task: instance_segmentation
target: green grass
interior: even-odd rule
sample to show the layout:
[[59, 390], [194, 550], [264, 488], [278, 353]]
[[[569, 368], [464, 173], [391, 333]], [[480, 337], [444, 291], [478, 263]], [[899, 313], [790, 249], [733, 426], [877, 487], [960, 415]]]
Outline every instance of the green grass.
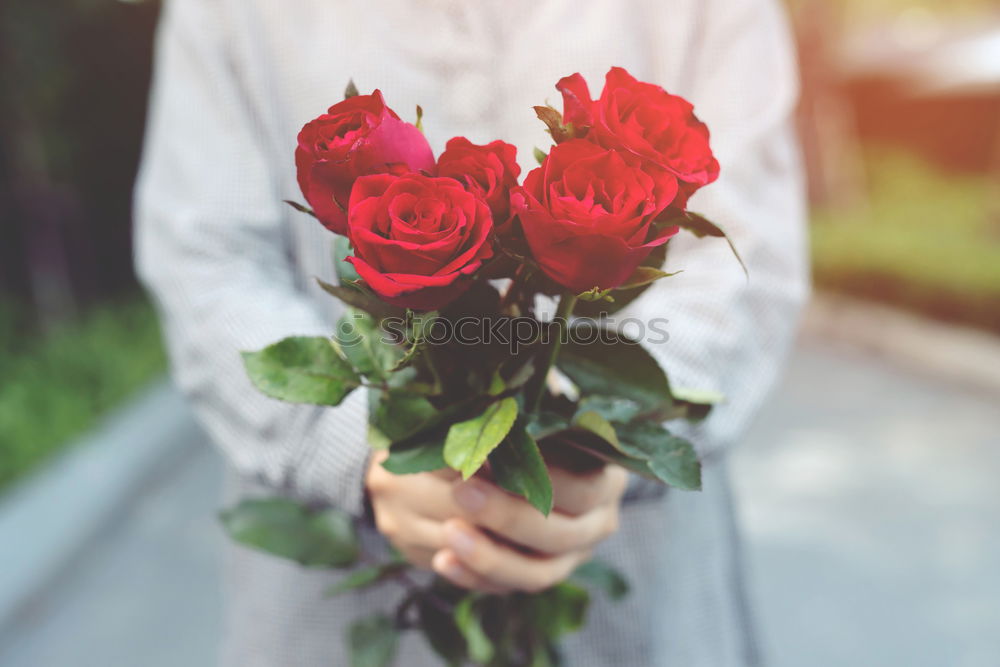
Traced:
[[165, 358], [153, 309], [143, 300], [134, 300], [95, 308], [80, 320], [42, 337], [19, 333], [13, 307], [0, 302], [0, 432], [0, 489], [35, 468], [55, 452], [94, 426], [100, 417], [115, 407], [165, 369]]
[[948, 175], [937, 171], [915, 157], [900, 153], [873, 152], [868, 159], [870, 198], [865, 207], [843, 211], [818, 211], [814, 216], [812, 231], [814, 272], [817, 286], [908, 307], [938, 318], [971, 324], [1000, 332], [1000, 210], [995, 181], [984, 175]]

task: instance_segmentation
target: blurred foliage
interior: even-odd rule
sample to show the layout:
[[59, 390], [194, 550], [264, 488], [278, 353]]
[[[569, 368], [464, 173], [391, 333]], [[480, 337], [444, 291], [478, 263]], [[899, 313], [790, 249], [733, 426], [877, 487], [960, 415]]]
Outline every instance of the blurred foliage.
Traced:
[[0, 245], [0, 293], [12, 295], [28, 306], [28, 315], [46, 327], [51, 321], [70, 316], [78, 305], [86, 305], [136, 288], [129, 258], [131, 193], [142, 142], [154, 30], [159, 7], [157, 2], [129, 3], [115, 0], [5, 0], [0, 3], [0, 218], [4, 218], [4, 243]]
[[0, 359], [0, 488], [37, 466], [69, 440], [93, 427], [99, 417], [117, 405], [165, 369], [165, 359], [154, 311], [144, 299], [134, 299], [97, 306], [79, 322], [65, 325], [42, 337], [34, 336], [24, 325], [24, 309], [11, 302], [0, 302], [0, 347], [6, 352]]
[[900, 151], [870, 150], [866, 160], [871, 197], [865, 206], [843, 211], [816, 211], [812, 228], [814, 275], [818, 286], [909, 307], [942, 319], [974, 324], [1000, 333], [1000, 200], [995, 175], [955, 175], [938, 170], [912, 155]]
[[[77, 176], [81, 151], [85, 150], [93, 132], [103, 132], [101, 116], [127, 120], [125, 131], [129, 132], [143, 121], [153, 29], [158, 10], [157, 2], [124, 2], [120, 0], [5, 0], [0, 6], [0, 34], [2, 38], [0, 79], [9, 91], [17, 91], [16, 99], [7, 99], [5, 105], [17, 106], [11, 113], [28, 111], [32, 125], [43, 128], [44, 154], [41, 158], [57, 177]], [[126, 109], [116, 109], [116, 102], [127, 102]], [[99, 126], [88, 129], [87, 123], [95, 121]]]
[[0, 270], [0, 487], [33, 468], [66, 442], [93, 426], [98, 417], [163, 370], [166, 365], [152, 308], [137, 297], [131, 259], [131, 191], [141, 148], [157, 2], [129, 3], [118, 0], [3, 0], [0, 4], [0, 216], [3, 220]]

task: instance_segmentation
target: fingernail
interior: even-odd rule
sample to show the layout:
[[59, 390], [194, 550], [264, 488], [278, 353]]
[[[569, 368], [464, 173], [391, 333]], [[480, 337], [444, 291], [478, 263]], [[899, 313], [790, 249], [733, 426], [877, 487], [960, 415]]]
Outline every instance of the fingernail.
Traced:
[[446, 528], [446, 539], [449, 547], [461, 557], [467, 558], [471, 556], [475, 548], [475, 540], [463, 530], [454, 526], [448, 525]]
[[443, 551], [439, 551], [432, 560], [433, 569], [440, 575], [453, 580], [459, 580], [466, 576], [464, 568], [450, 557]]
[[483, 508], [486, 502], [487, 497], [485, 492], [480, 488], [476, 482], [462, 484], [456, 487], [454, 493], [454, 497], [456, 502], [460, 507], [469, 512], [477, 512]]

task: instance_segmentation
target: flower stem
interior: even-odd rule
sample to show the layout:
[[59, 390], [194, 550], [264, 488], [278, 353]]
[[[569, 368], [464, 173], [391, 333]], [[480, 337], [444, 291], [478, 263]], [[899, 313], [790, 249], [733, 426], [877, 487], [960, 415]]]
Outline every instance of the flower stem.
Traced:
[[556, 362], [561, 344], [567, 330], [568, 320], [572, 313], [578, 299], [574, 294], [566, 292], [561, 297], [553, 321], [555, 337], [548, 346], [544, 365], [536, 370], [536, 373], [526, 391], [525, 399], [529, 412], [534, 413], [538, 411], [546, 386], [546, 382], [549, 372]]

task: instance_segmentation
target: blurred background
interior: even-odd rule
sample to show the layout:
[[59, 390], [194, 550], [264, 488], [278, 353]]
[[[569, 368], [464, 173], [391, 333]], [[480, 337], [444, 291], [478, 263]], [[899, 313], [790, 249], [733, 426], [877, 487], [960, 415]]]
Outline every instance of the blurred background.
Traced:
[[[879, 665], [996, 667], [1000, 655], [1000, 384], [1000, 1], [991, 0], [789, 0], [799, 44], [804, 93], [799, 120], [812, 198], [812, 255], [817, 292], [787, 377], [735, 461], [734, 473], [743, 498], [752, 586], [766, 654], [774, 666]], [[141, 143], [158, 2], [112, 0], [5, 0], [0, 6], [0, 558], [0, 665], [211, 665], [218, 628], [218, 535], [213, 516], [221, 465], [164, 379], [165, 359], [153, 312], [136, 285], [130, 261], [130, 199]]]

